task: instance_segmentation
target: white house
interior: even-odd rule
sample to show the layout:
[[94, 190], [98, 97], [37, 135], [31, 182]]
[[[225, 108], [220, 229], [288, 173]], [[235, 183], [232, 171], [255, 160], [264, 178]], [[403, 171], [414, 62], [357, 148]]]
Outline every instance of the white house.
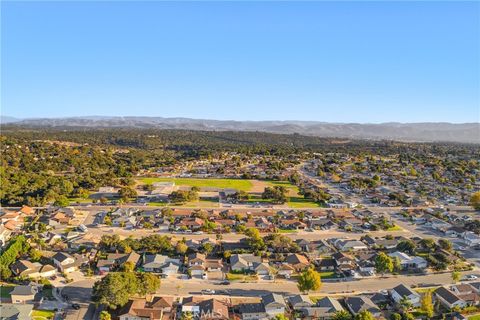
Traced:
[[400, 284], [392, 289], [390, 293], [393, 300], [398, 304], [404, 299], [408, 300], [412, 305], [412, 306], [416, 307], [420, 306], [420, 295], [412, 290], [408, 287], [402, 284]]
[[472, 232], [468, 231], [467, 231], [462, 234], [463, 239], [464, 243], [468, 245], [469, 246], [473, 246], [479, 244], [480, 244], [480, 236], [479, 236]]
[[434, 297], [445, 307], [449, 309], [456, 307], [458, 307], [462, 308], [466, 306], [467, 306], [467, 302], [459, 297], [455, 294], [449, 290], [443, 287], [440, 287], [434, 291]]
[[57, 252], [52, 258], [55, 266], [62, 272], [68, 273], [77, 270], [78, 266], [75, 260], [75, 258], [66, 253], [61, 252]]
[[410, 256], [403, 252], [398, 251], [388, 254], [390, 257], [395, 258], [399, 258], [403, 270], [410, 270], [412, 269], [419, 270], [427, 268], [428, 264], [426, 260], [424, 258], [416, 256]]
[[265, 308], [265, 311], [269, 317], [274, 317], [279, 314], [284, 314], [285, 312], [286, 305], [282, 295], [274, 293], [271, 293], [264, 296], [262, 296], [262, 302]]

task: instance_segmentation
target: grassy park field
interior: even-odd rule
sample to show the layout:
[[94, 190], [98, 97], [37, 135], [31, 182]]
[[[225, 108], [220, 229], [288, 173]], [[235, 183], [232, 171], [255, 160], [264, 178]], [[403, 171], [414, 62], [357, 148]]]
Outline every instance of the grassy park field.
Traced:
[[139, 180], [144, 184], [151, 184], [157, 182], [173, 182], [179, 186], [186, 186], [202, 188], [202, 187], [217, 188], [230, 188], [245, 191], [247, 192], [251, 190], [253, 186], [252, 180], [234, 179], [212, 179], [190, 178], [150, 178], [140, 178]]
[[[295, 208], [316, 208], [321, 206], [317, 203], [309, 200], [300, 195], [298, 187], [292, 184], [288, 181], [271, 181], [257, 180], [235, 179], [195, 178], [160, 178], [144, 177], [137, 180], [142, 184], [151, 184], [157, 182], [174, 182], [176, 186], [206, 188], [216, 188], [221, 189], [226, 188], [235, 189], [247, 192], [250, 194], [250, 199], [247, 203], [264, 203], [268, 201], [261, 198], [261, 194], [265, 187], [282, 186], [287, 189], [288, 202], [286, 203], [288, 207]], [[200, 201], [182, 205], [187, 207], [194, 206], [214, 206], [216, 204]], [[161, 203], [152, 203], [149, 205], [165, 205]]]

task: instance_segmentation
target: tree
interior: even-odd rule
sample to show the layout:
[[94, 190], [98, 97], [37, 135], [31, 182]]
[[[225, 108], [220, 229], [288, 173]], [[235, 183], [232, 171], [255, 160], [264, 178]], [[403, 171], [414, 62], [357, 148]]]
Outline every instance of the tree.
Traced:
[[402, 269], [401, 261], [399, 257], [395, 257], [392, 259], [393, 263], [393, 270], [396, 272], [400, 272]]
[[156, 275], [149, 273], [140, 273], [138, 277], [139, 279], [139, 293], [143, 295], [148, 294], [152, 294], [154, 293], [160, 288], [161, 282], [160, 278]]
[[427, 318], [429, 318], [433, 317], [434, 312], [434, 308], [432, 300], [432, 295], [431, 291], [426, 291], [428, 292], [425, 292], [421, 299], [421, 309], [427, 316]]
[[40, 261], [41, 257], [42, 259], [42, 254], [39, 250], [32, 248], [31, 248], [29, 252], [29, 257], [31, 261], [36, 262]]
[[453, 271], [451, 275], [452, 279], [453, 282], [455, 283], [459, 281], [461, 276], [460, 272], [456, 271]]
[[430, 238], [425, 238], [421, 240], [420, 244], [426, 249], [430, 251], [433, 251], [435, 249], [436, 245], [434, 240]]
[[206, 243], [202, 244], [201, 249], [203, 252], [204, 253], [208, 255], [209, 254], [214, 250], [212, 249], [214, 249], [212, 244], [208, 242], [204, 242]]
[[135, 263], [131, 261], [128, 261], [123, 264], [122, 269], [125, 272], [133, 272], [135, 269]]
[[265, 188], [263, 193], [262, 194], [262, 198], [271, 200], [275, 203], [285, 203], [287, 200], [286, 194], [287, 190], [284, 186], [274, 186], [272, 187], [267, 187]]
[[130, 198], [135, 198], [137, 195], [137, 193], [135, 189], [131, 187], [123, 187], [119, 189], [118, 193], [121, 199], [125, 201], [125, 202]]
[[411, 309], [412, 308], [412, 304], [410, 300], [409, 300], [407, 296], [403, 296], [405, 297], [402, 297], [399, 303], [400, 306], [405, 312]]
[[70, 202], [66, 196], [62, 195], [57, 197], [54, 203], [54, 206], [65, 207], [69, 205], [70, 203]]
[[332, 318], [332, 320], [352, 320], [352, 315], [348, 312], [344, 310], [340, 310], [342, 311], [336, 311]]
[[397, 313], [392, 313], [390, 317], [390, 320], [402, 320], [402, 318], [401, 314]]
[[101, 320], [111, 320], [111, 316], [109, 312], [104, 310], [104, 311], [101, 312], [99, 318]]
[[188, 247], [184, 242], [180, 241], [176, 243], [176, 251], [178, 254], [185, 255], [188, 249]]
[[322, 284], [320, 274], [317, 272], [312, 268], [308, 268], [308, 269], [301, 273], [299, 276], [297, 285], [300, 291], [305, 292], [311, 291], [315, 291], [319, 290]]
[[381, 273], [383, 274], [387, 272], [392, 272], [394, 267], [393, 261], [392, 258], [387, 255], [383, 252], [379, 253], [381, 254], [378, 254], [375, 260], [375, 266], [377, 273]]
[[134, 273], [124, 272], [113, 272], [108, 274], [103, 278], [95, 283], [93, 289], [93, 296], [96, 301], [112, 309], [123, 306], [128, 302], [131, 295], [138, 293], [139, 289], [139, 281]]
[[470, 205], [476, 210], [480, 210], [480, 191], [476, 191], [478, 192], [473, 193], [470, 199]]
[[438, 241], [439, 247], [448, 252], [450, 252], [453, 248], [452, 242], [447, 239], [441, 239]]
[[364, 310], [360, 312], [355, 316], [355, 320], [375, 320], [374, 315], [373, 317], [372, 313], [367, 310]]
[[397, 250], [410, 254], [414, 254], [415, 252], [416, 247], [415, 243], [411, 240], [403, 240], [398, 243], [396, 249], [397, 247]]
[[288, 320], [288, 318], [283, 314], [278, 314], [272, 319], [277, 320]]

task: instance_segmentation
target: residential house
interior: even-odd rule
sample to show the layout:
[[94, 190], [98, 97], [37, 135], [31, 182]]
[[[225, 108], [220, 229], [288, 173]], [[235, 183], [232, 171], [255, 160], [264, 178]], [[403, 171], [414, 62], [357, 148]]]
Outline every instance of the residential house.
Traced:
[[274, 293], [269, 293], [269, 294], [262, 296], [262, 302], [265, 308], [265, 311], [269, 317], [274, 317], [279, 314], [283, 314], [285, 313], [286, 305], [282, 295]]
[[134, 228], [137, 224], [137, 217], [135, 216], [129, 216], [123, 215], [112, 219], [112, 226], [115, 227], [120, 227], [128, 229], [130, 229]]
[[426, 268], [427, 268], [428, 264], [426, 260], [424, 258], [416, 256], [410, 256], [403, 252], [398, 251], [388, 254], [390, 257], [395, 258], [399, 258], [402, 269], [403, 270], [422, 270]]
[[146, 272], [151, 272], [160, 273], [167, 276], [178, 273], [181, 263], [179, 259], [174, 259], [164, 255], [156, 254], [146, 254], [143, 256], [142, 269]]
[[194, 318], [199, 319], [203, 319], [208, 320], [212, 319], [225, 320], [229, 319], [228, 307], [228, 303], [214, 298], [205, 300], [200, 297], [190, 296], [192, 297], [186, 297], [182, 299], [182, 303], [181, 312], [184, 313], [188, 312], [192, 314]]
[[56, 268], [50, 265], [43, 265], [40, 263], [33, 263], [27, 260], [18, 260], [10, 266], [10, 268], [15, 276], [27, 277], [35, 279], [38, 278], [47, 278], [56, 275]]
[[287, 263], [283, 263], [278, 267], [278, 271], [277, 275], [289, 279], [295, 271], [295, 268], [289, 264]]
[[265, 306], [261, 303], [244, 303], [246, 304], [241, 304], [237, 306], [238, 313], [239, 313], [242, 320], [263, 320], [268, 318], [265, 308]]
[[261, 257], [253, 255], [254, 254], [233, 254], [230, 258], [230, 266], [232, 271], [245, 271], [252, 270], [252, 272], [255, 266], [255, 265], [260, 264], [262, 261]]
[[295, 219], [283, 219], [279, 221], [279, 225], [281, 229], [298, 230], [302, 230], [306, 228], [307, 226], [305, 223], [299, 220]]
[[144, 299], [131, 299], [119, 312], [119, 320], [161, 320], [173, 318], [172, 310], [173, 304], [173, 297], [154, 297], [152, 301], [148, 302]]
[[308, 295], [295, 295], [289, 297], [288, 300], [289, 305], [290, 305], [293, 310], [300, 310], [311, 306], [312, 305], [312, 301], [310, 299]]
[[177, 227], [175, 228], [185, 228], [193, 231], [197, 231], [201, 229], [204, 224], [204, 220], [197, 217], [195, 218], [184, 218], [179, 221], [175, 226]]
[[31, 317], [34, 305], [32, 304], [24, 304], [20, 305], [16, 304], [0, 304], [0, 319], [3, 320], [22, 320], [29, 319], [33, 318]]
[[343, 239], [337, 239], [334, 243], [335, 247], [342, 251], [354, 251], [367, 250], [368, 248], [365, 243], [362, 242], [357, 240]]
[[434, 296], [437, 301], [446, 308], [449, 309], [453, 309], [451, 308], [458, 307], [462, 308], [466, 306], [467, 306], [467, 302], [451, 291], [444, 287], [438, 287], [434, 292]]
[[336, 265], [336, 269], [340, 271], [350, 271], [355, 269], [356, 267], [356, 263], [354, 259], [352, 257], [341, 252], [339, 252], [332, 255], [333, 260], [334, 260]]
[[400, 284], [392, 289], [390, 293], [393, 300], [399, 305], [402, 301], [406, 300], [414, 307], [419, 307], [420, 305], [420, 295], [416, 292], [414, 291], [410, 288], [402, 284]]
[[480, 244], [480, 236], [479, 236], [474, 233], [469, 231], [465, 231], [462, 236], [463, 240], [464, 243], [469, 246], [474, 246]]
[[7, 243], [11, 236], [12, 232], [11, 230], [7, 228], [2, 224], [0, 224], [0, 247], [2, 247]]
[[285, 262], [292, 266], [295, 270], [295, 271], [300, 272], [306, 269], [310, 266], [310, 263], [306, 257], [302, 255], [298, 254], [294, 253], [296, 254], [291, 254], [286, 257]]
[[344, 311], [344, 309], [341, 305], [337, 300], [330, 297], [324, 297], [316, 302], [315, 305], [301, 309], [304, 319], [311, 320], [315, 319], [316, 320], [328, 320], [333, 319], [336, 313], [340, 311]]
[[21, 286], [16, 286], [10, 293], [12, 303], [17, 304], [31, 304], [38, 300], [38, 296], [37, 295], [37, 300], [36, 297], [37, 293], [38, 295], [38, 288], [30, 285], [19, 285]]
[[468, 305], [476, 305], [480, 302], [480, 298], [479, 294], [476, 289], [471, 285], [467, 283], [464, 283], [460, 284], [454, 285], [450, 287], [450, 290], [460, 298], [464, 300]]
[[335, 270], [336, 264], [335, 260], [330, 258], [323, 258], [325, 259], [318, 260], [317, 259], [316, 264], [320, 270], [321, 271], [331, 271]]
[[73, 271], [77, 270], [80, 265], [78, 261], [72, 256], [67, 253], [62, 252], [58, 252], [52, 257], [54, 265], [62, 272], [67, 273], [73, 272]]
[[346, 297], [344, 301], [347, 308], [353, 315], [357, 315], [359, 313], [363, 311], [368, 311], [372, 314], [374, 318], [378, 318], [382, 315], [381, 311], [373, 302], [369, 297], [363, 296], [352, 296], [350, 297]]

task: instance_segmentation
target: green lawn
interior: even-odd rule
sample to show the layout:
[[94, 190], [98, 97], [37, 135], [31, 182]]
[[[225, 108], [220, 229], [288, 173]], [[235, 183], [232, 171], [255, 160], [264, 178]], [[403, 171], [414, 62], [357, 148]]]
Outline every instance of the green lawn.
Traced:
[[10, 285], [2, 285], [0, 288], [0, 296], [3, 298], [10, 298], [10, 293], [14, 288], [16, 286]]
[[335, 272], [333, 271], [321, 271], [323, 272], [319, 272], [322, 279], [326, 279], [335, 278]]
[[201, 187], [224, 188], [230, 188], [239, 190], [248, 191], [252, 188], [253, 184], [250, 180], [240, 179], [215, 179], [187, 178], [139, 178], [140, 181], [145, 184], [151, 184], [157, 182], [173, 182], [179, 186]]
[[71, 204], [80, 203], [92, 203], [92, 199], [88, 198], [89, 199], [79, 198], [70, 198], [67, 200], [69, 200]]
[[278, 233], [296, 233], [297, 231], [298, 230], [283, 229], [278, 229]]
[[227, 273], [226, 275], [226, 279], [230, 281], [253, 281], [258, 280], [258, 277], [255, 275], [250, 275], [231, 273]]
[[321, 207], [321, 205], [308, 199], [307, 199], [300, 197], [290, 197], [288, 202], [287, 203], [289, 207], [294, 208], [314, 208]]
[[38, 320], [53, 319], [55, 314], [55, 312], [54, 311], [44, 310], [33, 310], [31, 317], [34, 320]]
[[387, 229], [386, 231], [402, 231], [402, 228], [396, 225], [394, 225], [394, 226]]
[[480, 315], [474, 315], [467, 318], [470, 320], [480, 320]]

